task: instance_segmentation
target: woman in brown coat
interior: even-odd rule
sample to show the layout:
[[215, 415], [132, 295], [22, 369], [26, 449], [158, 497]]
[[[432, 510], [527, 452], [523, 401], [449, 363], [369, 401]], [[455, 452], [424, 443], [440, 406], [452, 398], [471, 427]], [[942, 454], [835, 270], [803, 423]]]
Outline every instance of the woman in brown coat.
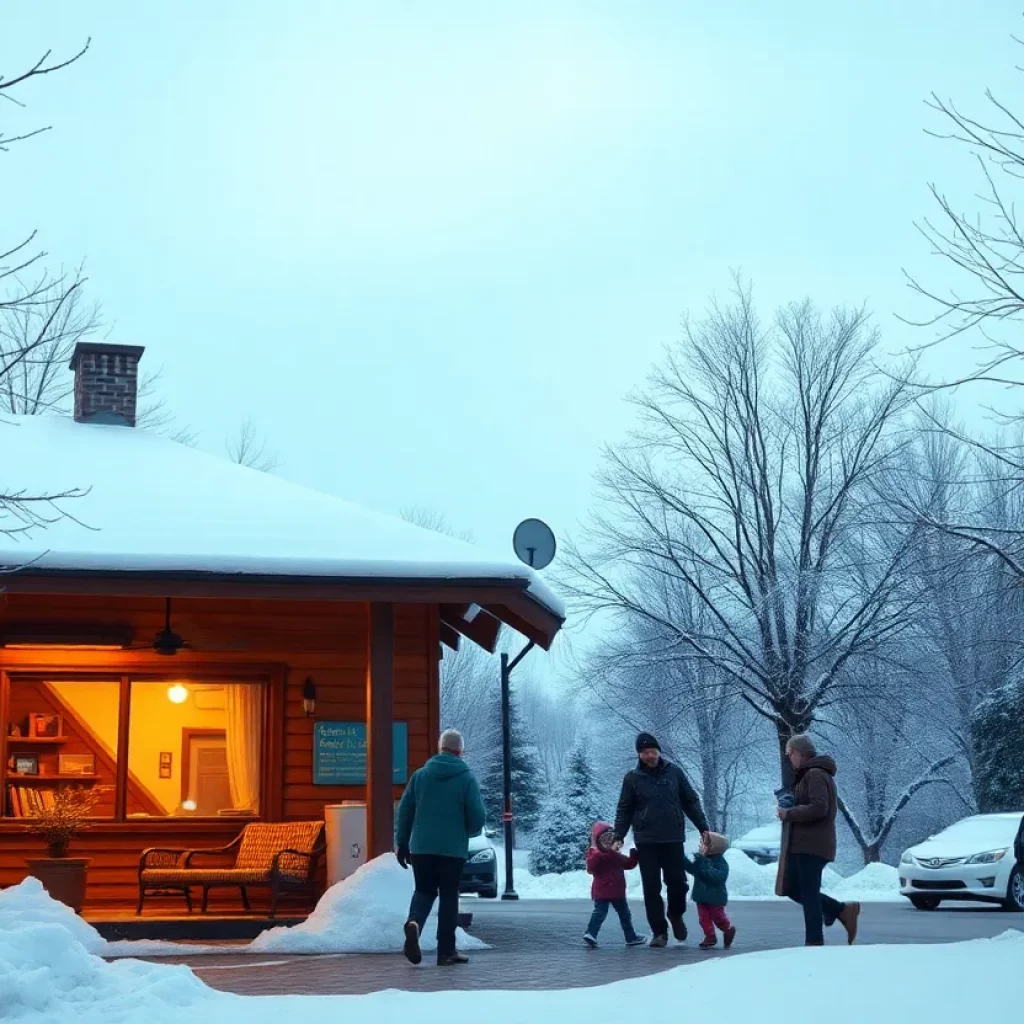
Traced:
[[798, 735], [788, 741], [786, 753], [795, 773], [792, 806], [780, 806], [778, 815], [782, 823], [782, 839], [776, 888], [777, 894], [792, 899], [803, 907], [805, 923], [805, 945], [824, 946], [823, 926], [839, 921], [847, 932], [850, 945], [856, 939], [860, 903], [841, 903], [821, 892], [822, 874], [826, 864], [836, 859], [836, 838], [837, 794], [834, 780], [836, 765], [832, 757], [818, 755], [810, 736]]

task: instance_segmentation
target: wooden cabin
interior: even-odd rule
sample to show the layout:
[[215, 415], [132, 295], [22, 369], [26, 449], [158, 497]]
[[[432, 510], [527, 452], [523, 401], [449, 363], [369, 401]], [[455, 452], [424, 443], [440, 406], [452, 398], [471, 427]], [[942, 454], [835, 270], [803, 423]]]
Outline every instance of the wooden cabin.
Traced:
[[[72, 853], [90, 859], [86, 908], [135, 909], [140, 852], [151, 847], [223, 847], [250, 821], [322, 820], [325, 806], [352, 799], [367, 801], [368, 853], [376, 856], [392, 847], [393, 809], [407, 776], [432, 754], [439, 727], [439, 664], [441, 649], [467, 640], [493, 651], [502, 625], [547, 649], [563, 620], [562, 606], [533, 571], [513, 560], [489, 558], [474, 547], [134, 428], [139, 347], [84, 343], [75, 352], [75, 409], [73, 417], [5, 417], [2, 423], [5, 492], [54, 498], [0, 524], [0, 561], [4, 569], [0, 606], [0, 887], [17, 883], [27, 874], [26, 858], [46, 855], [40, 840], [26, 831], [26, 816], [63, 785], [96, 790], [91, 827], [73, 840]], [[237, 893], [214, 891], [212, 906], [237, 904]], [[344, 750], [329, 737], [356, 736]]]

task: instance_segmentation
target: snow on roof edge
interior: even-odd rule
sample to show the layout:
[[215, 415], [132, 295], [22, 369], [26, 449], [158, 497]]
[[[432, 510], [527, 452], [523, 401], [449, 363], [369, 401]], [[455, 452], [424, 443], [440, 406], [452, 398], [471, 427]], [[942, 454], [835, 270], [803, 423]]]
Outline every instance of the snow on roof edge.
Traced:
[[522, 572], [511, 572], [507, 563], [397, 563], [389, 561], [358, 561], [338, 560], [332, 563], [320, 559], [268, 558], [247, 561], [236, 556], [187, 555], [177, 554], [172, 556], [146, 555], [144, 565], [130, 555], [62, 552], [54, 557], [43, 551], [16, 565], [0, 563], [0, 572], [48, 575], [144, 575], [149, 574], [238, 578], [242, 577], [350, 581], [399, 580], [445, 584], [492, 582], [496, 584], [519, 584], [517, 590], [564, 623], [566, 616], [565, 604], [534, 571], [523, 565]]

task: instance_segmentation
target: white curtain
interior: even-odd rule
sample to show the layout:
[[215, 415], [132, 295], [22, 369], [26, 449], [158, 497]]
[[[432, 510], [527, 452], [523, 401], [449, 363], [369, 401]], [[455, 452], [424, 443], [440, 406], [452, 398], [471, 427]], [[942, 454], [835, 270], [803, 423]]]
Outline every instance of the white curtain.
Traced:
[[241, 684], [229, 684], [225, 686], [226, 730], [226, 741], [229, 781], [234, 810], [258, 813], [259, 807], [261, 772], [261, 755], [263, 739], [263, 687], [259, 685]]

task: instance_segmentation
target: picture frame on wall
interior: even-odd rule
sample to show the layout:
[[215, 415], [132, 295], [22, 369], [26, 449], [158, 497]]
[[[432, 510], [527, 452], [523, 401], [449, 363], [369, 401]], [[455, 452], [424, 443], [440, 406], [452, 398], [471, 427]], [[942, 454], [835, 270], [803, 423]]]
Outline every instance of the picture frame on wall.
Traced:
[[39, 775], [39, 757], [35, 754], [16, 754], [14, 758], [14, 774], [35, 776]]
[[58, 757], [58, 774], [63, 775], [77, 775], [88, 776], [96, 774], [96, 766], [95, 755], [91, 753], [60, 753]]
[[173, 753], [164, 751], [159, 753], [159, 779], [171, 779], [173, 776]]

